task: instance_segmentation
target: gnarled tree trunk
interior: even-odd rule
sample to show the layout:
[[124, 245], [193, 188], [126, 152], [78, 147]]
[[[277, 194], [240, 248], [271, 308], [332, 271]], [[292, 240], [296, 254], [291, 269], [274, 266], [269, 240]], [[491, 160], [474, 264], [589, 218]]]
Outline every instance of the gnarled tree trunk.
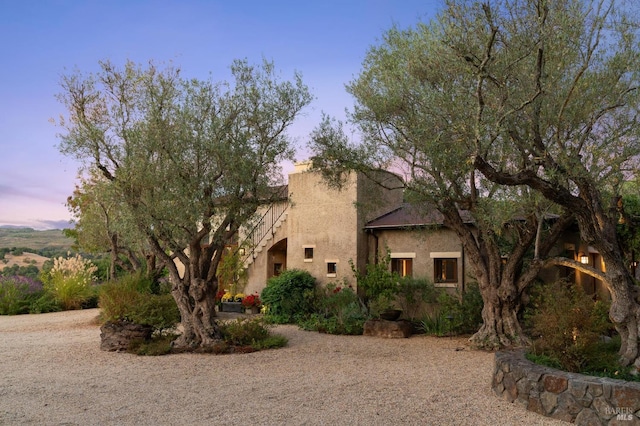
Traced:
[[179, 338], [174, 342], [174, 346], [182, 348], [205, 347], [211, 346], [222, 338], [219, 326], [215, 320], [215, 294], [217, 290], [217, 284], [208, 283], [204, 280], [199, 278], [194, 278], [187, 284], [182, 280], [172, 288], [172, 294], [177, 304], [181, 314], [181, 323], [183, 328], [183, 332]]
[[530, 343], [529, 339], [525, 336], [517, 316], [521, 306], [520, 300], [521, 296], [517, 291], [515, 284], [494, 286], [487, 282], [483, 287], [482, 294], [484, 304], [482, 312], [483, 323], [481, 327], [469, 340], [474, 347], [482, 349], [493, 350], [502, 348], [526, 346]]

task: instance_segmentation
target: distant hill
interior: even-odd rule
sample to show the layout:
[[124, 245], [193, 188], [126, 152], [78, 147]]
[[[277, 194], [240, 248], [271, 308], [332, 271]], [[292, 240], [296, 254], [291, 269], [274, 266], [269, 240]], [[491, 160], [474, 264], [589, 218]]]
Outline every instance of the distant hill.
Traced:
[[61, 230], [35, 230], [31, 228], [0, 227], [0, 248], [7, 248], [20, 247], [38, 250], [48, 247], [53, 247], [65, 250], [70, 250], [73, 243], [72, 239], [66, 237]]

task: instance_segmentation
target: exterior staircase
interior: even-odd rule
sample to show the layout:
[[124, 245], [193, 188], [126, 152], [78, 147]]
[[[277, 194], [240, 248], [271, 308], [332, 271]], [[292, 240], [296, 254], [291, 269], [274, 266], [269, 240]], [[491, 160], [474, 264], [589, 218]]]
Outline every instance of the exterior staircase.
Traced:
[[286, 220], [287, 216], [288, 202], [272, 204], [267, 211], [252, 230], [248, 234], [242, 246], [247, 246], [247, 252], [243, 261], [245, 268], [252, 264], [259, 255], [270, 243], [278, 229], [282, 227]]

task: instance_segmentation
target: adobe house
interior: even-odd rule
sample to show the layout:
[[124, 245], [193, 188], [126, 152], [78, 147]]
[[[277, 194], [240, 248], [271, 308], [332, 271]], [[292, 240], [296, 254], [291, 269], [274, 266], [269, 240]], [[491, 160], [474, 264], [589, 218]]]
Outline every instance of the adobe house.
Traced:
[[[239, 240], [250, 242], [244, 249], [248, 280], [244, 293], [260, 293], [268, 279], [286, 269], [300, 269], [308, 271], [322, 285], [332, 282], [347, 282], [355, 287], [351, 263], [362, 272], [377, 253], [390, 252], [392, 271], [405, 275], [432, 279], [436, 287], [464, 291], [468, 282], [473, 280], [473, 271], [466, 261], [462, 244], [454, 232], [444, 227], [442, 215], [435, 209], [426, 214], [403, 202], [403, 193], [399, 178], [391, 173], [381, 175], [386, 184], [382, 187], [362, 174], [351, 173], [341, 190], [329, 188], [319, 173], [309, 171], [309, 163], [298, 163], [289, 177], [288, 184], [282, 188], [282, 197], [280, 201], [263, 209], [256, 225], [241, 235]], [[599, 254], [581, 243], [578, 231], [569, 231], [552, 255], [563, 255], [604, 269]], [[569, 268], [552, 267], [541, 272], [541, 278], [548, 282], [565, 277], [575, 280], [588, 293], [606, 299], [609, 293], [598, 280]], [[462, 218], [472, 227], [473, 223], [471, 215]]]
[[319, 173], [308, 171], [309, 163], [298, 163], [289, 177], [286, 193], [288, 197], [264, 210], [260, 223], [246, 235], [254, 248], [248, 248], [246, 262], [249, 282], [245, 288], [246, 293], [261, 292], [268, 279], [285, 269], [303, 269], [311, 273], [320, 284], [345, 280], [355, 285], [350, 260], [358, 270], [364, 270], [369, 253], [368, 240], [365, 224], [401, 204], [403, 195], [398, 177], [390, 173], [381, 174], [381, 180], [388, 183], [389, 190], [384, 188], [361, 174], [350, 173], [344, 186], [340, 190], [328, 188]]

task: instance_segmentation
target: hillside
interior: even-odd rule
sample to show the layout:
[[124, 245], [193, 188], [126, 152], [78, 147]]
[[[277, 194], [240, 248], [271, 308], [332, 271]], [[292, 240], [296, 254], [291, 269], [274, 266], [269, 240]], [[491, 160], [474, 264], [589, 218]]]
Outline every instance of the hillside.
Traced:
[[29, 228], [0, 228], [0, 248], [10, 248], [17, 247], [28, 248], [36, 250], [40, 250], [47, 247], [53, 247], [65, 250], [70, 250], [74, 240], [65, 237], [61, 230], [36, 230]]
[[0, 270], [4, 269], [4, 267], [10, 267], [14, 265], [18, 265], [20, 267], [25, 267], [30, 265], [34, 265], [40, 270], [42, 269], [43, 265], [49, 258], [41, 256], [37, 254], [25, 252], [21, 255], [17, 256], [10, 254], [5, 254], [4, 259], [0, 263]]

